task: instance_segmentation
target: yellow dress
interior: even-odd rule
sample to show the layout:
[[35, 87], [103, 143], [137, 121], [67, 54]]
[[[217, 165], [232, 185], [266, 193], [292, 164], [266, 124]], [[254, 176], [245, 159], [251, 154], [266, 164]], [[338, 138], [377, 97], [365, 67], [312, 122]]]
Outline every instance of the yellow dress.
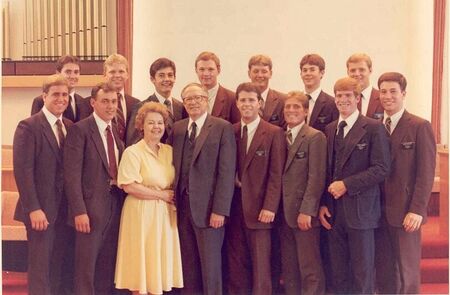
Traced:
[[[183, 281], [180, 248], [177, 225], [177, 220], [175, 207], [161, 200], [144, 200], [128, 195], [123, 206], [121, 219], [115, 277], [116, 288], [127, 289], [144, 293], [160, 294], [164, 291], [168, 291], [175, 287], [179, 288], [183, 287]], [[118, 177], [118, 185], [130, 184], [136, 182], [157, 190], [171, 189], [174, 178], [174, 168], [172, 164], [172, 149], [169, 145], [161, 144], [157, 156], [142, 140], [125, 150], [119, 166]]]

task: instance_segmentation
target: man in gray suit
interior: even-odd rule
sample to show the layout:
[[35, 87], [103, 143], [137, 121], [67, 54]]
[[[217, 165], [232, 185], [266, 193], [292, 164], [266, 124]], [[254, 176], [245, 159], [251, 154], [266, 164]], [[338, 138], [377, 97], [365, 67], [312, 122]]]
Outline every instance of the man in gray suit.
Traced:
[[327, 150], [327, 142], [324, 134], [306, 124], [305, 119], [308, 113], [308, 98], [302, 92], [289, 92], [284, 107], [284, 117], [287, 123], [286, 139], [288, 144], [288, 155], [284, 170], [282, 182], [283, 195], [282, 195], [284, 219], [282, 223], [280, 239], [281, 244], [282, 264], [286, 294], [325, 294], [325, 284], [319, 245], [320, 231], [320, 223], [318, 217], [319, 204], [325, 186]]
[[183, 273], [185, 287], [181, 290], [182, 294], [202, 294], [218, 295], [222, 294], [222, 263], [221, 250], [223, 242], [225, 217], [229, 215], [234, 188], [236, 149], [232, 125], [225, 120], [208, 115], [208, 93], [200, 84], [190, 83], [182, 91], [183, 102], [189, 117], [175, 123], [167, 142], [173, 146], [173, 162], [176, 170], [174, 185], [177, 203], [180, 241], [182, 252]]

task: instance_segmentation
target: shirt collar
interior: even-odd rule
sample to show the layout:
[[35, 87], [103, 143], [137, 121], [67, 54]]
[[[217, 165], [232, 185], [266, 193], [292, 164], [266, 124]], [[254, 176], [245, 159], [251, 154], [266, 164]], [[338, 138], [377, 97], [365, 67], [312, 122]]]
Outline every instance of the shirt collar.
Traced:
[[391, 132], [392, 132], [396, 125], [397, 125], [405, 110], [405, 107], [404, 107], [396, 113], [391, 116], [389, 116], [385, 111], [384, 113], [384, 117], [383, 122], [386, 123], [387, 118], [390, 117], [391, 119]]
[[[198, 118], [195, 122], [197, 127], [197, 133], [198, 135], [200, 131], [204, 124], [206, 120], [208, 113], [206, 112]], [[191, 120], [193, 119], [189, 117], [188, 129], [190, 130], [193, 122], [194, 122], [194, 120]]]
[[347, 125], [346, 128], [348, 128], [349, 131], [355, 123], [359, 116], [359, 112], [357, 108], [351, 115], [344, 120], [341, 116], [339, 116], [338, 125], [338, 127], [340, 122], [345, 121]]
[[170, 101], [172, 104], [172, 99], [171, 97], [167, 98], [166, 98], [160, 94], [156, 91], [155, 90], [155, 95], [160, 103], [163, 104], [164, 104], [164, 103], [166, 99]]
[[111, 120], [110, 122], [106, 122], [99, 117], [94, 110], [93, 114], [95, 121], [99, 129], [100, 130], [104, 132], [106, 130], [107, 126], [110, 126], [111, 124]]
[[310, 93], [307, 93], [305, 89], [304, 93], [307, 95], [309, 94], [311, 96], [311, 100], [315, 103], [322, 90], [319, 86], [317, 89]]
[[47, 120], [52, 127], [56, 122], [58, 119], [62, 121], [62, 114], [58, 117], [57, 117], [48, 110], [44, 104], [42, 110]]
[[292, 128], [287, 127], [287, 131], [291, 131], [292, 137], [292, 139], [294, 142], [298, 134], [305, 124], [305, 121], [303, 121], [303, 122], [296, 126]]
[[260, 121], [261, 120], [259, 116], [257, 116], [256, 119], [248, 124], [244, 123], [241, 119], [241, 133], [244, 126], [247, 126], [247, 131], [248, 133], [252, 133], [257, 127], [259, 125]]
[[219, 85], [219, 83], [216, 84], [216, 85], [207, 91], [208, 93], [208, 99], [210, 100], [216, 97], [218, 91]]
[[371, 84], [369, 84], [368, 87], [367, 87], [360, 93], [363, 95], [363, 99], [368, 101], [370, 99], [372, 90], [373, 88]]

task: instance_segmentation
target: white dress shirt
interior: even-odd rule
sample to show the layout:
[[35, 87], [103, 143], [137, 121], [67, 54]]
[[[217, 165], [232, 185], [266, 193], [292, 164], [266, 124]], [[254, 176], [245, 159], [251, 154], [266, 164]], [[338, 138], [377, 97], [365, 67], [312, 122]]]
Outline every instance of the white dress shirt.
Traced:
[[[111, 121], [107, 123], [108, 122], [103, 121], [94, 111], [93, 115], [99, 131], [105, 150], [107, 159], [109, 164], [108, 146], [107, 141], [107, 133], [106, 129], [109, 125], [112, 133], [112, 128]], [[115, 155], [116, 159], [116, 163], [118, 166], [119, 154], [116, 139], [115, 140], [114, 135], [113, 133], [114, 147]]]
[[387, 115], [386, 111], [385, 113], [384, 111], [384, 116], [383, 123], [386, 124], [386, 121], [389, 116], [391, 119], [390, 131], [391, 135], [393, 133], [395, 128], [398, 124], [398, 123], [402, 116], [405, 110], [404, 106], [402, 109], [393, 115], [391, 116]]
[[[351, 115], [344, 120], [341, 116], [339, 118], [337, 127], [339, 124], [341, 121], [345, 121], [347, 124], [344, 128], [344, 139], [348, 133], [351, 129], [355, 123], [359, 116], [359, 111], [356, 109]], [[338, 126], [336, 132], [337, 135], [339, 128]]]
[[[198, 137], [203, 126], [206, 120], [206, 118], [208, 114], [206, 111], [204, 114], [200, 116], [196, 121], [195, 119], [196, 127], [196, 138]], [[191, 134], [192, 130], [192, 124], [194, 121], [189, 117], [188, 127], [188, 131], [189, 135]]]
[[216, 85], [207, 91], [208, 93], [208, 113], [211, 114], [213, 109], [217, 94], [219, 86], [218, 82]]
[[56, 138], [58, 145], [60, 145], [59, 140], [58, 132], [58, 128], [56, 123], [58, 119], [61, 121], [62, 125], [63, 133], [65, 137], [67, 133], [66, 128], [63, 122], [62, 115], [62, 114], [58, 117], [57, 117], [48, 110], [44, 104], [42, 110], [46, 118], [49, 123]]
[[257, 128], [260, 122], [261, 119], [258, 115], [257, 118], [255, 120], [248, 124], [244, 123], [241, 119], [241, 137], [243, 133], [243, 127], [246, 126], [247, 126], [247, 145], [246, 152], [248, 152], [250, 146], [254, 136]]

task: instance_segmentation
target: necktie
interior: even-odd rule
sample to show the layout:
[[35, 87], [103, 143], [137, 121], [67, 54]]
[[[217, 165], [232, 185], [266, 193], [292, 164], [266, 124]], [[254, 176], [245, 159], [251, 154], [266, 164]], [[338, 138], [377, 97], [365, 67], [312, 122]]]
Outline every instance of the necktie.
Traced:
[[292, 145], [293, 141], [292, 131], [290, 130], [289, 130], [286, 132], [286, 136], [287, 142], [289, 146]]
[[391, 126], [392, 122], [391, 117], [387, 117], [385, 122], [385, 126], [389, 134], [391, 134]]
[[338, 126], [338, 132], [336, 138], [336, 143], [338, 146], [339, 148], [342, 144], [344, 139], [344, 127], [348, 126], [346, 125], [348, 124], [344, 121], [341, 121]]
[[118, 103], [118, 105], [115, 120], [116, 118], [117, 129], [119, 136], [123, 141], [124, 139], [126, 125], [125, 121], [125, 117], [122, 106], [122, 97], [121, 93], [117, 93]]
[[69, 95], [69, 99], [67, 108], [65, 112], [65, 117], [73, 121], [75, 121], [75, 114], [73, 110], [72, 103], [73, 99], [71, 95]]
[[108, 125], [106, 129], [107, 145], [109, 164], [109, 170], [110, 176], [114, 179], [112, 180], [117, 180], [117, 165], [115, 152], [113, 135], [111, 129], [112, 128]]
[[361, 93], [359, 102], [357, 103], [357, 107], [360, 113], [362, 113], [362, 101], [364, 97], [362, 93]]
[[63, 149], [64, 145], [65, 137], [63, 132], [63, 128], [62, 123], [60, 119], [59, 118], [56, 122], [57, 127], [58, 141], [60, 149]]
[[191, 126], [191, 132], [189, 137], [189, 141], [192, 143], [190, 144], [194, 143], [196, 136], [197, 127], [195, 122], [193, 122]]
[[245, 159], [247, 151], [248, 137], [248, 129], [247, 125], [244, 125], [243, 127], [240, 145], [239, 156], [239, 165], [238, 176], [241, 181], [241, 179], [244, 167]]
[[172, 127], [174, 122], [175, 122], [174, 116], [172, 110], [172, 104], [170, 100], [169, 99], [165, 99], [164, 104], [167, 108], [169, 115], [166, 122], [167, 133], [170, 133]]
[[171, 113], [172, 113], [171, 105], [172, 105], [170, 100], [169, 99], [165, 99], [164, 104], [167, 108], [170, 114]]
[[260, 100], [260, 108], [258, 112], [260, 117], [263, 118], [264, 114], [265, 101], [263, 100], [264, 99]]

